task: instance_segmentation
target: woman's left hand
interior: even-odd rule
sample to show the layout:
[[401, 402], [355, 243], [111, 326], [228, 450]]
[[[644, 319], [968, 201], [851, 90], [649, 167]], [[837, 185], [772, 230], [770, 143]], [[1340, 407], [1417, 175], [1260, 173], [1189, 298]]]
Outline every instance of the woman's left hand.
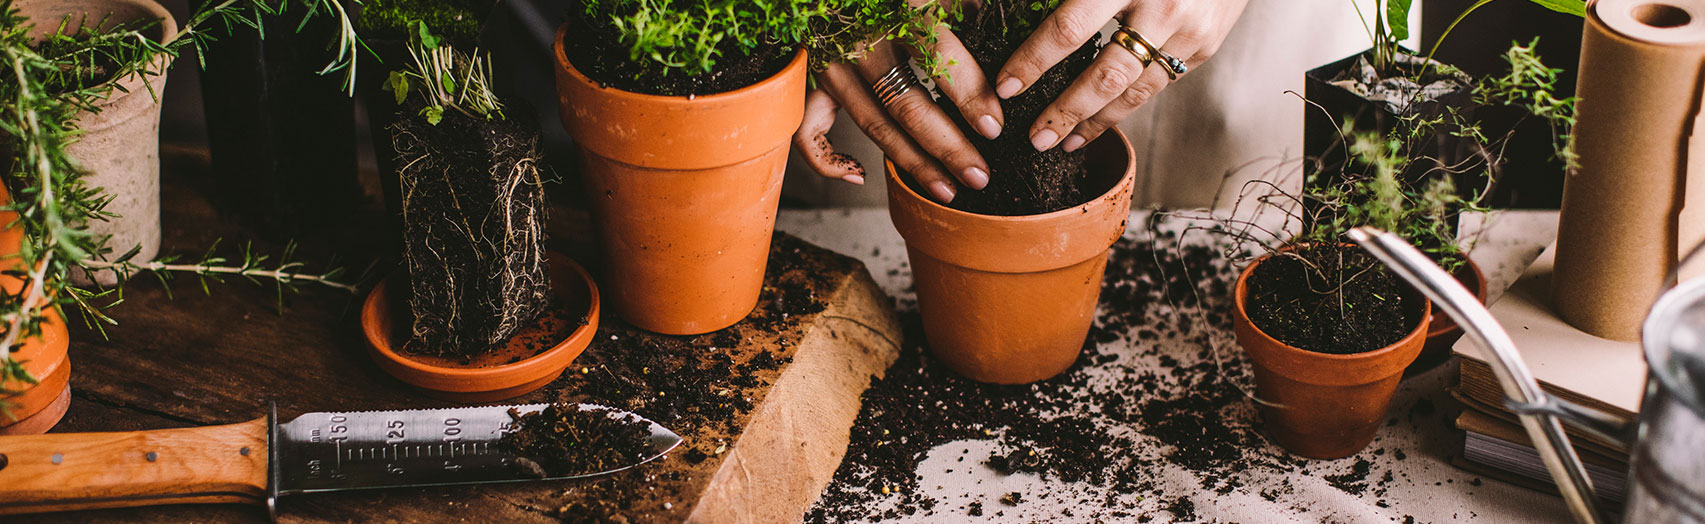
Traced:
[[[994, 79], [996, 95], [1007, 99], [1028, 89], [1042, 74], [1097, 35], [1110, 18], [1141, 35], [1166, 55], [1176, 57], [1193, 70], [1216, 52], [1245, 7], [1247, 0], [1065, 0], [1015, 52]], [[1058, 146], [1069, 152], [1077, 149], [1113, 127], [1173, 81], [1160, 57], [1147, 67], [1137, 54], [1109, 41], [1091, 65], [1028, 129], [1031, 141], [1038, 151]]]

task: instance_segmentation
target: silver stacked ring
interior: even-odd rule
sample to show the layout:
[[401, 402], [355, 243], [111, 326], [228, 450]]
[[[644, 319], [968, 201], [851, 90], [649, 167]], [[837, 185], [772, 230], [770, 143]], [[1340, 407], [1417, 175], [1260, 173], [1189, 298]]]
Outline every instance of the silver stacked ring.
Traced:
[[885, 106], [890, 106], [902, 96], [908, 92], [918, 83], [908, 64], [902, 63], [891, 69], [873, 85], [873, 91], [879, 101]]

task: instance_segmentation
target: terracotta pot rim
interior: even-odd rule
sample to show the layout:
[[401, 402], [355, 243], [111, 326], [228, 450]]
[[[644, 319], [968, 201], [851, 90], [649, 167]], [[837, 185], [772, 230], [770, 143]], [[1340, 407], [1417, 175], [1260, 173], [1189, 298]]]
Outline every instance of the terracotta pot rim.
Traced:
[[[1415, 326], [1396, 342], [1380, 348], [1358, 353], [1346, 354], [1337, 354], [1314, 351], [1296, 347], [1279, 340], [1266, 333], [1248, 317], [1246, 305], [1248, 290], [1247, 282], [1255, 267], [1276, 255], [1269, 253], [1258, 258], [1242, 270], [1234, 286], [1234, 301], [1233, 308], [1236, 321], [1246, 323], [1254, 333], [1285, 351], [1301, 353], [1317, 359], [1347, 363], [1363, 360], [1375, 360], [1402, 350], [1409, 344], [1425, 337], [1431, 324], [1427, 320], [1431, 312], [1431, 303], [1423, 297], [1422, 309]], [[1309, 244], [1285, 244], [1278, 251], [1288, 251], [1298, 249]], [[1360, 248], [1352, 244], [1339, 243], [1342, 247]]]
[[[1135, 169], [1128, 169], [1105, 191], [1075, 206], [1047, 213], [1011, 216], [974, 213], [955, 209], [919, 194], [908, 184], [899, 178], [898, 169], [889, 157], [884, 155], [884, 164], [888, 178], [887, 182], [893, 184], [911, 198], [924, 202], [931, 211], [956, 217], [982, 219], [1013, 223], [1042, 222], [1053, 220], [1072, 214], [1082, 214], [1083, 210], [1120, 191], [1126, 178], [1135, 178]], [[1123, 132], [1117, 128], [1110, 128], [1092, 143], [1107, 140], [1117, 140], [1123, 147], [1128, 163], [1135, 160], [1135, 150]]]
[[[550, 252], [550, 257], [566, 265], [587, 287], [589, 304], [586, 314], [586, 321], [560, 343], [541, 353], [514, 363], [478, 368], [445, 367], [423, 363], [398, 353], [392, 348], [388, 333], [382, 333], [376, 322], [376, 310], [381, 300], [389, 300], [386, 281], [382, 280], [369, 293], [362, 306], [361, 322], [364, 335], [375, 356], [384, 360], [383, 364], [399, 366], [409, 372], [436, 379], [472, 381], [476, 384], [463, 390], [434, 389], [456, 392], [477, 392], [514, 386], [508, 382], [522, 383], [566, 369], [574, 357], [562, 358], [566, 354], [577, 356], [589, 345], [597, 329], [601, 306], [598, 288], [589, 273], [572, 259], [560, 253]], [[398, 376], [406, 382], [418, 385], [414, 380]], [[551, 361], [563, 359], [560, 366]]]
[[560, 69], [576, 82], [595, 87], [600, 90], [608, 92], [613, 97], [634, 99], [654, 104], [711, 104], [728, 99], [738, 98], [765, 85], [776, 81], [797, 66], [801, 66], [806, 59], [807, 51], [803, 46], [796, 50], [793, 58], [775, 74], [752, 84], [728, 91], [704, 95], [685, 96], [677, 95], [662, 95], [637, 93], [605, 86], [589, 78], [575, 68], [567, 58], [564, 39], [569, 24], [566, 20], [555, 33], [553, 48], [554, 57]]
[[[118, 87], [110, 97], [97, 103], [100, 105], [109, 105], [119, 99], [137, 94], [138, 91], [148, 93], [148, 89], [143, 88], [144, 76], [153, 77], [160, 77], [166, 74], [173, 59], [170, 55], [162, 54], [155, 59], [162, 64], [156, 74], [146, 75], [134, 73], [122, 77], [110, 79], [96, 87], [112, 85]], [[160, 31], [158, 43], [162, 45], [169, 44], [176, 40], [178, 29], [177, 23], [171, 13], [156, 0], [103, 0], [111, 4], [119, 4], [137, 7], [153, 16], [160, 23], [153, 28]], [[30, 19], [31, 23], [36, 24], [38, 29], [44, 27], [41, 20]], [[163, 92], [154, 94], [163, 97]]]

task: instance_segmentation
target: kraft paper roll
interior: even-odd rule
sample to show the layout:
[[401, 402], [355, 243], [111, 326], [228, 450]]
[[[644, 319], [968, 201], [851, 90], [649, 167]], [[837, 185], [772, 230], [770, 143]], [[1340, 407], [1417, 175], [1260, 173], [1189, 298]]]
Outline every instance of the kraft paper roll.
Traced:
[[1701, 119], [1702, 83], [1705, 73], [1705, 0], [1598, 0], [1589, 7], [1579, 70], [1577, 124], [1574, 130], [1580, 166], [1566, 178], [1558, 236], [1553, 289], [1556, 309], [1563, 319], [1587, 333], [1614, 340], [1637, 340], [1644, 316], [1664, 288], [1667, 275], [1676, 266], [1677, 256], [1698, 243], [1705, 228], [1705, 119]]

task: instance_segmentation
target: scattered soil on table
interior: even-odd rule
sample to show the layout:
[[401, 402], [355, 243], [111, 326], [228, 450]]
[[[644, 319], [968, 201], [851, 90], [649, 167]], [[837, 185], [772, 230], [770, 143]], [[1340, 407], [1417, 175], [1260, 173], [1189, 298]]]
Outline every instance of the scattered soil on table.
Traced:
[[[987, 140], [973, 128], [950, 99], [941, 96], [938, 102], [987, 161], [990, 168], [990, 184], [980, 191], [962, 187], [949, 207], [973, 213], [1007, 216], [1039, 214], [1077, 206], [1097, 196], [1107, 188], [1092, 188], [1086, 171], [1084, 148], [1068, 154], [1059, 146], [1039, 153], [1030, 142], [1030, 129], [1044, 111], [1092, 62], [1099, 47], [1098, 38], [1093, 38], [1045, 73], [1033, 84], [1017, 96], [1001, 101], [1004, 128], [996, 140]], [[1029, 10], [1027, 0], [991, 0], [983, 9], [967, 14], [965, 24], [956, 24], [955, 31], [989, 82], [995, 82], [1001, 68], [1029, 35], [1022, 27], [1038, 27], [1046, 14]]]
[[581, 73], [601, 85], [635, 93], [676, 96], [708, 95], [730, 91], [753, 85], [777, 74], [791, 61], [795, 51], [772, 45], [761, 46], [749, 56], [736, 47], [734, 38], [725, 39], [719, 48], [714, 71], [690, 76], [677, 69], [665, 69], [649, 58], [633, 59], [621, 33], [608, 18], [590, 19], [584, 15], [583, 3], [592, 0], [577, 0], [569, 3], [565, 48], [568, 60]]
[[1404, 283], [1375, 258], [1359, 249], [1336, 245], [1317, 244], [1305, 246], [1289, 254], [1281, 252], [1259, 264], [1250, 276], [1247, 312], [1253, 324], [1269, 336], [1297, 348], [1330, 354], [1355, 354], [1383, 348], [1403, 339], [1421, 320]]
[[405, 265], [410, 276], [406, 293], [412, 315], [412, 335], [405, 349], [414, 353], [433, 355], [474, 355], [501, 347], [519, 330], [541, 314], [552, 297], [545, 243], [546, 199], [540, 174], [537, 132], [513, 120], [479, 119], [449, 111], [436, 126], [416, 115], [424, 103], [417, 98], [408, 100], [390, 129], [397, 154], [397, 174], [401, 185]]
[[508, 412], [515, 422], [515, 429], [501, 438], [496, 447], [520, 458], [528, 471], [543, 477], [575, 476], [609, 471], [638, 464], [652, 453], [650, 424], [632, 414], [617, 416], [607, 409], [584, 409], [574, 404], [550, 404], [543, 410], [524, 414], [513, 408]]
[[651, 419], [685, 438], [680, 448], [657, 463], [682, 462], [668, 467], [640, 467], [564, 490], [554, 513], [567, 522], [681, 521], [691, 501], [676, 491], [715, 472], [755, 407], [763, 401], [760, 392], [779, 377], [781, 367], [790, 362], [801, 334], [797, 326], [827, 308], [825, 293], [832, 292], [830, 276], [844, 275], [860, 263], [778, 232], [773, 239], [759, 306], [748, 318], [727, 329], [696, 336], [672, 336], [643, 332], [612, 317], [602, 323], [594, 341], [563, 376], [545, 388], [546, 397], [557, 402], [592, 403], [629, 411]]
[[[972, 516], [1003, 521], [1132, 522], [1197, 520], [1222, 497], [1235, 493], [1278, 501], [1297, 492], [1289, 479], [1301, 475], [1367, 475], [1349, 463], [1311, 462], [1288, 455], [1260, 435], [1258, 411], [1246, 395], [1247, 362], [1231, 340], [1229, 310], [1234, 271], [1221, 255], [1226, 246], [1180, 243], [1171, 229], [1151, 224], [1147, 232], [1128, 236], [1115, 244], [1103, 286], [1097, 320], [1074, 367], [1056, 378], [1024, 386], [987, 385], [964, 380], [926, 354], [916, 313], [902, 313], [908, 341], [896, 363], [867, 390], [843, 465], [805, 520], [813, 523], [878, 522], [910, 517], [924, 521], [960, 521]], [[921, 485], [923, 461], [944, 461], [952, 468], [990, 468], [996, 475], [1031, 474], [1045, 479], [1047, 488], [999, 496], [943, 501], [930, 495], [943, 487]], [[1064, 506], [1056, 517], [1038, 515], [1032, 501], [1049, 501]], [[1378, 491], [1397, 480], [1388, 477], [1372, 484]], [[1193, 484], [1180, 489], [1180, 477]]]

